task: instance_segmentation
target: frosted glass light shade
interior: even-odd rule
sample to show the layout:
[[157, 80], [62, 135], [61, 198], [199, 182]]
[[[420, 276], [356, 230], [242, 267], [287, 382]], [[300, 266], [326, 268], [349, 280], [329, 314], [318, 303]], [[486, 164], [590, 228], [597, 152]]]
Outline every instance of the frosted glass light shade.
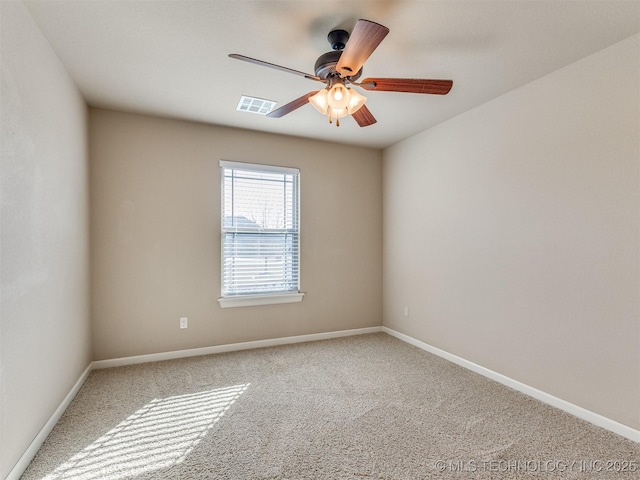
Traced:
[[342, 118], [345, 117], [350, 114], [350, 113], [347, 108], [342, 108], [338, 109], [331, 107], [329, 107], [327, 113], [331, 118], [336, 119]]
[[349, 105], [350, 97], [350, 90], [346, 88], [344, 84], [340, 83], [336, 83], [328, 92], [328, 102], [329, 106], [335, 109], [343, 109]]
[[348, 106], [348, 110], [350, 114], [354, 113], [362, 107], [366, 103], [367, 98], [360, 94], [356, 91], [350, 88], [350, 98]]
[[328, 93], [326, 89], [322, 89], [314, 95], [309, 98], [309, 102], [313, 105], [313, 107], [321, 113], [321, 114], [326, 115], [329, 107], [328, 100]]

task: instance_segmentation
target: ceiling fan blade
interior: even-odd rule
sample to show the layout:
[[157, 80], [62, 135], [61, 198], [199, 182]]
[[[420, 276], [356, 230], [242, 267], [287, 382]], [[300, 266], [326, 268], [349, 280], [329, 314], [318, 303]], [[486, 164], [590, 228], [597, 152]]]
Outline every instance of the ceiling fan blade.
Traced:
[[229, 57], [235, 59], [240, 60], [258, 65], [264, 66], [286, 72], [305, 77], [306, 78], [322, 82], [324, 83], [324, 81], [318, 77], [314, 75], [292, 69], [260, 60], [238, 54], [229, 54]]
[[429, 94], [446, 95], [451, 90], [453, 83], [451, 80], [406, 79], [402, 78], [368, 78], [361, 81], [362, 82], [358, 85], [367, 90], [374, 91], [405, 92], [410, 93]]
[[295, 110], [308, 103], [308, 99], [312, 96], [319, 92], [314, 91], [306, 94], [298, 98], [267, 114], [268, 117], [275, 118], [279, 118]]
[[366, 20], [360, 19], [356, 24], [342, 53], [336, 67], [337, 72], [343, 77], [354, 75], [359, 71], [365, 62], [389, 32], [388, 28], [382, 25]]
[[365, 127], [373, 124], [377, 122], [377, 121], [366, 106], [367, 105], [363, 105], [362, 107], [352, 114], [352, 118], [353, 117], [360, 127]]

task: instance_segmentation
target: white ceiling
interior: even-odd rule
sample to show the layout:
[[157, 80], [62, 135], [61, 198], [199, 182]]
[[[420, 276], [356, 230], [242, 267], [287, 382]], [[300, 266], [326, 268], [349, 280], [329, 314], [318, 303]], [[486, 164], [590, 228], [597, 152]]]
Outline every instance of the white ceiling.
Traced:
[[[640, 31], [640, 1], [406, 1], [398, 0], [376, 1], [325, 0], [249, 1], [46, 1], [25, 1], [34, 19], [91, 106], [158, 115], [250, 129], [383, 148], [635, 34]], [[365, 64], [363, 76], [453, 79], [453, 90], [446, 96], [361, 91], [368, 97], [367, 105], [379, 123], [362, 129], [351, 119], [344, 119], [338, 129], [308, 104], [278, 120], [235, 110], [241, 94], [275, 100], [278, 107], [323, 85], [301, 77], [228, 58], [229, 53], [238, 53], [312, 74], [316, 57], [331, 50], [325, 36], [337, 26], [350, 30], [360, 17], [388, 26], [390, 33]]]

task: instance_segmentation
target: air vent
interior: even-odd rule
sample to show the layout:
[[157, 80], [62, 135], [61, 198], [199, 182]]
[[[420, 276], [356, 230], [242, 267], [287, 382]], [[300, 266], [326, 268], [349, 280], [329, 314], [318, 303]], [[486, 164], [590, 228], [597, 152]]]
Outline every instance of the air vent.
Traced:
[[259, 114], [264, 115], [268, 114], [273, 108], [276, 102], [274, 101], [257, 98], [246, 96], [242, 96], [237, 106], [237, 110], [240, 111]]

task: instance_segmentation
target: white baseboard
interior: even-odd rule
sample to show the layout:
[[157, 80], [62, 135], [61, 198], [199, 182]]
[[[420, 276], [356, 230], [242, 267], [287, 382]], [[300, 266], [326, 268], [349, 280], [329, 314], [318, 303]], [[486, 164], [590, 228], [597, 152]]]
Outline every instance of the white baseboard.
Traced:
[[106, 360], [94, 361], [92, 369], [98, 369], [128, 365], [160, 361], [197, 356], [267, 347], [289, 344], [315, 341], [341, 337], [382, 332], [382, 326], [337, 331], [261, 340], [230, 344], [176, 351], [119, 358]]
[[636, 442], [640, 442], [640, 431], [564, 400], [479, 365], [401, 333], [386, 327], [382, 327], [381, 331], [428, 352], [436, 355], [511, 388], [516, 390], [600, 427]]
[[18, 480], [22, 475], [33, 459], [40, 448], [76, 395], [86, 380], [92, 368], [92, 364], [89, 364], [61, 403], [37, 435], [9, 473], [5, 480]]

